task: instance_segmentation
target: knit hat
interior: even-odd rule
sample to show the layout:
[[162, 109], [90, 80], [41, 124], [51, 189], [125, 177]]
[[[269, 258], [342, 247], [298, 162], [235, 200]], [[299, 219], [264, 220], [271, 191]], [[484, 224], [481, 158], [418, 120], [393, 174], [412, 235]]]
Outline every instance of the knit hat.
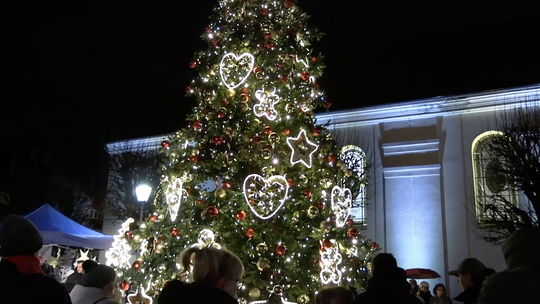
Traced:
[[450, 275], [459, 276], [459, 274], [468, 274], [472, 276], [472, 277], [476, 277], [480, 278], [485, 276], [486, 268], [484, 264], [477, 259], [475, 258], [465, 258], [459, 265], [457, 270], [449, 271], [448, 274]]
[[83, 286], [88, 287], [102, 288], [115, 280], [116, 276], [114, 269], [108, 266], [104, 265], [99, 265], [95, 267], [95, 268], [88, 272], [83, 274], [81, 282]]
[[43, 245], [43, 239], [35, 225], [32, 222], [25, 218], [17, 215], [8, 215], [3, 222], [0, 231], [0, 256], [27, 255], [36, 253]]

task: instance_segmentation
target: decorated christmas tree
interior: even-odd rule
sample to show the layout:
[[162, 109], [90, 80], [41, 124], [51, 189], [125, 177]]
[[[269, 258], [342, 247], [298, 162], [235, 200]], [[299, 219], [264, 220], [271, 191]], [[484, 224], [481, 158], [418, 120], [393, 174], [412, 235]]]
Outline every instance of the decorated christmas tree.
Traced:
[[195, 97], [198, 104], [187, 118], [189, 125], [161, 144], [168, 161], [162, 167], [162, 184], [156, 195], [154, 213], [141, 223], [127, 220], [107, 255], [109, 264], [116, 267], [121, 277], [123, 290], [155, 298], [166, 282], [174, 278], [186, 280], [186, 272], [179, 268], [178, 258], [183, 250], [192, 246], [225, 247], [240, 257], [246, 269], [239, 295], [240, 303], [292, 302], [307, 303], [313, 300], [315, 293], [321, 286], [330, 284], [362, 288], [369, 274], [370, 259], [378, 248], [377, 244], [362, 237], [350, 216], [352, 201], [366, 180], [339, 158], [340, 151], [326, 126], [316, 124], [314, 113], [316, 107], [330, 108], [317, 82], [324, 67], [321, 55], [312, 55], [311, 41], [322, 36], [317, 30], [307, 27], [308, 16], [291, 0], [221, 0], [203, 36], [209, 45], [207, 50], [196, 53], [189, 66], [199, 73], [187, 89], [188, 94]]

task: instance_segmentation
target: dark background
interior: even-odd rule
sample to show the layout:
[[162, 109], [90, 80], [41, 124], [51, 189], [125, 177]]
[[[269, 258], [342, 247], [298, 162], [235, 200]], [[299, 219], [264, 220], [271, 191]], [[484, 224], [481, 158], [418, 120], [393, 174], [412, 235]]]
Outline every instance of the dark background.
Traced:
[[[187, 65], [195, 51], [207, 47], [200, 38], [216, 0], [175, 1], [38, 1], [8, 0], [0, 10], [0, 135], [0, 191], [9, 192], [19, 201], [47, 201], [48, 175], [62, 175], [79, 180], [90, 188], [103, 188], [106, 182], [107, 158], [102, 145], [110, 141], [168, 133], [183, 126], [185, 115], [195, 103], [184, 97], [184, 89], [195, 74]], [[340, 0], [299, 0], [299, 6], [312, 16], [311, 24], [327, 34], [321, 42], [315, 44], [315, 53], [322, 52], [328, 67], [320, 82], [335, 110], [340, 110], [428, 97], [526, 85], [540, 82], [539, 38], [540, 30], [540, 1], [468, 1]]]

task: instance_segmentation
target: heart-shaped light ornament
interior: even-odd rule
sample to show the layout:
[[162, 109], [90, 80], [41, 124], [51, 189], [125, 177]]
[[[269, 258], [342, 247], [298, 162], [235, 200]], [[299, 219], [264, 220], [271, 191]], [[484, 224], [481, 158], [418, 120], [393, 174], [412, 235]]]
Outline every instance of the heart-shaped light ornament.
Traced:
[[187, 193], [183, 188], [183, 182], [180, 178], [172, 177], [166, 189], [166, 193], [165, 194], [166, 198], [167, 206], [170, 216], [170, 220], [174, 222], [176, 219], [178, 214], [179, 208], [184, 197]]
[[349, 217], [352, 205], [352, 195], [351, 191], [347, 188], [343, 188], [336, 186], [334, 186], [331, 193], [331, 207], [336, 217], [336, 226], [340, 227], [344, 226], [346, 222]]
[[274, 216], [284, 204], [288, 195], [289, 186], [285, 176], [277, 175], [272, 176], [267, 179], [257, 174], [251, 174], [246, 177], [243, 184], [243, 191], [244, 197], [254, 215], [262, 219], [268, 219]]
[[233, 89], [241, 85], [245, 81], [252, 71], [255, 63], [255, 59], [253, 55], [249, 53], [243, 53], [239, 55], [232, 53], [226, 53], [222, 58], [220, 65], [220, 75], [223, 82], [228, 89]]

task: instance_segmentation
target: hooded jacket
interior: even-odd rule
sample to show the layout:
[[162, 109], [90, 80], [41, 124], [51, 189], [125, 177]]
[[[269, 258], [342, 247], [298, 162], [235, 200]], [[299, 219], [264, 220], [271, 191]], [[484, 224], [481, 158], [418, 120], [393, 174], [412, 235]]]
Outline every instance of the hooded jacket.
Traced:
[[195, 304], [238, 304], [237, 300], [233, 298], [226, 292], [215, 287], [197, 283], [189, 283], [191, 284], [184, 283], [178, 280], [173, 280], [167, 284], [161, 293], [158, 300], [158, 304], [180, 304], [184, 303]]
[[115, 301], [111, 299], [110, 300], [111, 294], [104, 290], [99, 288], [91, 287], [87, 287], [80, 285], [75, 285], [70, 294], [71, 300], [73, 304], [119, 304]]
[[478, 300], [478, 304], [534, 303], [540, 302], [540, 229], [525, 228], [514, 232], [506, 241], [503, 246], [503, 251], [507, 266], [507, 270], [495, 274], [488, 277], [485, 281]]

